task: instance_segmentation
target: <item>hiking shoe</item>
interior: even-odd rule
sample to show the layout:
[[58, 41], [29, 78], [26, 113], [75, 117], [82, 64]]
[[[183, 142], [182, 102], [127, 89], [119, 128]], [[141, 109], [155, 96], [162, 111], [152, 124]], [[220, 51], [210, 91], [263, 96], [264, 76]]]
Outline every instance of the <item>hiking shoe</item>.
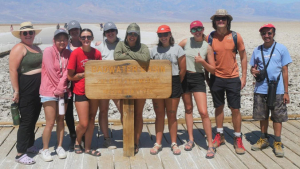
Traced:
[[242, 137], [234, 137], [234, 147], [237, 154], [244, 154], [245, 153], [245, 149], [242, 142]]
[[40, 153], [40, 156], [44, 161], [48, 162], [53, 161], [53, 159], [49, 150], [49, 149], [42, 150], [44, 149], [42, 149], [38, 152]]
[[218, 132], [215, 137], [213, 141], [213, 147], [216, 148], [220, 146], [221, 145], [225, 144], [225, 138], [223, 133], [220, 133]]
[[56, 152], [59, 158], [62, 159], [66, 158], [67, 156], [66, 152], [65, 151], [62, 147], [57, 147]]
[[103, 146], [109, 149], [116, 149], [117, 148], [115, 144], [114, 145], [114, 141], [110, 138], [104, 138], [104, 141]]
[[282, 142], [277, 142], [275, 140], [273, 144], [275, 156], [279, 157], [283, 157], [284, 156], [284, 152], [282, 146]]
[[268, 147], [269, 145], [268, 139], [266, 138], [262, 139], [264, 138], [260, 138], [255, 144], [251, 146], [251, 150], [255, 151], [260, 150], [261, 150]]

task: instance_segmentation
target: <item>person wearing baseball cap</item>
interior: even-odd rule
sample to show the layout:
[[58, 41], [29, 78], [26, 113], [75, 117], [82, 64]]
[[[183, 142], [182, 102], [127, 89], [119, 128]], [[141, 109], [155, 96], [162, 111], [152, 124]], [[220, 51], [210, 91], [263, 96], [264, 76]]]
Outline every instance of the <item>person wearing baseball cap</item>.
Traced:
[[67, 107], [68, 102], [68, 98], [71, 98], [71, 93], [67, 86], [67, 68], [68, 62], [71, 52], [66, 49], [68, 42], [69, 37], [68, 33], [65, 29], [59, 28], [54, 33], [53, 42], [53, 46], [45, 48], [43, 55], [42, 67], [41, 76], [40, 97], [43, 104], [45, 114], [46, 124], [42, 137], [43, 137], [43, 149], [40, 150], [40, 157], [45, 161], [53, 161], [49, 147], [49, 143], [53, 126], [56, 120], [57, 128], [56, 126], [57, 141], [58, 145], [57, 146], [56, 152], [59, 158], [63, 159], [67, 157], [66, 153], [62, 146], [64, 134], [64, 115], [59, 114], [58, 110], [58, 102], [60, 98], [64, 98], [65, 107]]
[[182, 48], [178, 45], [174, 43], [174, 39], [172, 35], [170, 27], [167, 25], [160, 25], [157, 30], [157, 34], [159, 39], [158, 46], [152, 48], [150, 53], [151, 59], [158, 60], [169, 60], [172, 65], [172, 93], [170, 98], [164, 99], [152, 99], [154, 109], [156, 116], [155, 126], [156, 132], [156, 142], [150, 150], [150, 154], [155, 155], [162, 150], [162, 143], [164, 126], [165, 114], [167, 114], [169, 130], [171, 139], [171, 149], [174, 155], [180, 155], [181, 151], [177, 143], [177, 112], [178, 106], [182, 92], [181, 83], [184, 77], [186, 71], [185, 54]]
[[[286, 122], [288, 119], [286, 106], [290, 101], [288, 90], [288, 64], [292, 63], [292, 60], [287, 48], [274, 40], [275, 32], [276, 29], [274, 25], [269, 23], [262, 26], [259, 30], [263, 43], [254, 49], [250, 62], [251, 68], [251, 74], [256, 78], [256, 82], [254, 90], [253, 109], [253, 119], [260, 120], [261, 136], [256, 144], [252, 145], [251, 149], [255, 151], [269, 147], [268, 134], [269, 114], [271, 110], [271, 120], [273, 121], [274, 139], [273, 145], [275, 156], [280, 157], [284, 157], [284, 152], [282, 146], [281, 138], [282, 122]], [[276, 84], [274, 89], [272, 84]]]
[[[118, 31], [118, 30], [116, 26], [113, 22], [108, 22], [104, 24], [103, 33], [103, 37], [104, 41], [100, 45], [95, 47], [100, 51], [102, 56], [102, 60], [114, 60], [114, 51], [116, 47], [116, 46], [120, 40], [121, 39], [117, 37]], [[104, 141], [103, 146], [109, 148], [109, 149], [113, 149], [117, 148], [114, 141], [110, 136], [108, 132], [108, 121], [109, 99], [102, 99], [100, 100], [99, 101], [99, 110], [98, 120], [100, 128], [104, 136]], [[120, 99], [113, 99], [113, 100], [120, 113], [122, 110], [120, 107], [121, 101]]]
[[[210, 89], [212, 96], [215, 109], [215, 115], [217, 127], [217, 133], [214, 139], [213, 144], [215, 148], [225, 143], [223, 131], [223, 126], [224, 114], [223, 110], [225, 102], [225, 91], [226, 93], [228, 106], [232, 113], [232, 121], [234, 125], [234, 147], [237, 154], [245, 154], [245, 149], [242, 142], [241, 129], [241, 115], [240, 111], [241, 103], [241, 96], [240, 91], [244, 88], [246, 84], [247, 68], [247, 57], [243, 40], [240, 34], [231, 30], [231, 22], [234, 18], [224, 9], [218, 9], [214, 15], [210, 18], [212, 21], [212, 25], [215, 30], [210, 35], [206, 37], [206, 41], [210, 44], [214, 53], [216, 67], [215, 74], [211, 74], [210, 79], [206, 73], [207, 82], [209, 83]], [[236, 58], [236, 53], [239, 53], [241, 62], [242, 73], [242, 77], [239, 79], [239, 69]]]
[[195, 101], [198, 108], [199, 113], [203, 122], [203, 127], [207, 136], [208, 146], [208, 150], [205, 158], [214, 158], [215, 153], [215, 149], [212, 143], [212, 131], [211, 124], [208, 113], [207, 108], [207, 103], [205, 79], [204, 72], [206, 70], [213, 74], [215, 70], [215, 64], [214, 57], [212, 49], [209, 44], [205, 41], [204, 28], [202, 22], [198, 20], [196, 20], [190, 23], [190, 30], [192, 37], [182, 40], [179, 44], [184, 50], [186, 54], [186, 67], [187, 71], [184, 79], [182, 83], [183, 93], [182, 97], [185, 107], [185, 116], [189, 137], [189, 141], [185, 145], [184, 150], [191, 151], [194, 146], [193, 129], [193, 109], [192, 94], [194, 95]]

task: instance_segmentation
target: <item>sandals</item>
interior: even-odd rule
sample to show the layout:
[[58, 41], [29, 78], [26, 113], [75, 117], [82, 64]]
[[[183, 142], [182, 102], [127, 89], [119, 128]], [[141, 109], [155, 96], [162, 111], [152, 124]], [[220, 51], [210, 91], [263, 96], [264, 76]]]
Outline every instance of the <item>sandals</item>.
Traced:
[[153, 148], [150, 149], [150, 153], [151, 155], [155, 155], [159, 153], [159, 151], [162, 151], [162, 145], [160, 145], [157, 143], [155, 143], [153, 147]]
[[178, 143], [173, 142], [171, 145], [171, 151], [172, 151], [174, 155], [180, 155], [181, 153], [181, 151], [177, 144]]
[[216, 152], [216, 148], [212, 147], [209, 147], [207, 151], [206, 157], [207, 159], [211, 159], [215, 157], [214, 156]]
[[74, 148], [74, 152], [77, 154], [82, 154], [83, 153], [83, 149], [81, 145], [76, 145], [75, 143]]
[[139, 145], [135, 144], [134, 145], [134, 154], [137, 154], [139, 151]]
[[34, 159], [29, 157], [29, 156], [26, 155], [28, 154], [23, 154], [22, 156], [17, 159], [16, 157], [15, 161], [21, 164], [27, 165], [31, 165], [36, 163]]
[[27, 149], [27, 153], [39, 154], [37, 153], [39, 153], [39, 149], [35, 146], [34, 145], [32, 146], [31, 147]]
[[85, 153], [90, 155], [98, 157], [102, 155], [101, 154], [100, 152], [96, 150], [91, 149], [86, 151], [85, 152]]
[[194, 141], [189, 140], [185, 145], [184, 150], [187, 151], [191, 151], [195, 145], [194, 142]]

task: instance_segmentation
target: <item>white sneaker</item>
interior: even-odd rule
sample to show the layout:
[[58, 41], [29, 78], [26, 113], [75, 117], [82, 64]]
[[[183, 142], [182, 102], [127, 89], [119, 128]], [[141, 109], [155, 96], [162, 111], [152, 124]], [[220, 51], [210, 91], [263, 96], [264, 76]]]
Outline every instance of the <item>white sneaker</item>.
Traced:
[[40, 153], [40, 156], [44, 161], [48, 162], [53, 161], [53, 159], [49, 150], [49, 149], [42, 150], [44, 149], [42, 149], [38, 152]]
[[57, 147], [56, 152], [59, 158], [62, 159], [66, 158], [67, 156], [66, 152], [65, 151], [62, 147]]

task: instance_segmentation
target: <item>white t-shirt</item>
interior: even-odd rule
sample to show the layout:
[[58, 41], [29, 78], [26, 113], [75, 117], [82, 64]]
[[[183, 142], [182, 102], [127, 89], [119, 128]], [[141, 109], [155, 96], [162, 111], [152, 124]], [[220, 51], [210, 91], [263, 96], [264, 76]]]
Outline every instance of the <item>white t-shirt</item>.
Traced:
[[105, 39], [105, 43], [103, 42], [98, 46], [96, 46], [96, 50], [97, 49], [101, 52], [102, 58], [102, 60], [114, 60], [114, 51], [116, 46], [119, 41], [118, 40], [113, 43], [110, 43], [106, 40], [108, 39]]

